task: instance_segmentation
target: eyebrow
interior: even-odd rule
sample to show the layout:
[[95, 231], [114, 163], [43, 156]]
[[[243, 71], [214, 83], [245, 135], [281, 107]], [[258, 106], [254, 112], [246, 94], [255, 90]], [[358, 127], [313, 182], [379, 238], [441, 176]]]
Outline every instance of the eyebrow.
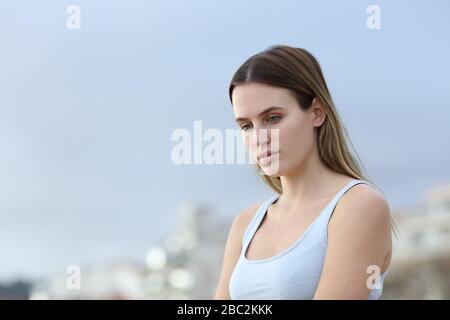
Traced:
[[[272, 106], [268, 108], [260, 113], [259, 113], [257, 117], [260, 118], [262, 117], [266, 114], [276, 110], [283, 110], [286, 108], [276, 106]], [[239, 117], [234, 120], [238, 123], [246, 120], [250, 120], [248, 119], [243, 117]]]

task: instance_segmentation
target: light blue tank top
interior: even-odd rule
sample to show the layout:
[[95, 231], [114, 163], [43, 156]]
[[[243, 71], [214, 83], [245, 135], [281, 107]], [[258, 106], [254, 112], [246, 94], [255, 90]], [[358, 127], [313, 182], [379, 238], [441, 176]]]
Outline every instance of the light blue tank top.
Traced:
[[[256, 260], [247, 260], [246, 255], [247, 248], [267, 211], [268, 207], [278, 199], [279, 195], [274, 196], [261, 205], [244, 232], [241, 253], [230, 279], [229, 287], [231, 299], [271, 299], [278, 300], [301, 299], [312, 299], [314, 295], [320, 279], [325, 257], [327, 245], [327, 230], [328, 222], [340, 198], [353, 186], [361, 183], [365, 183], [375, 188], [372, 184], [365, 181], [354, 179], [341, 189], [306, 230], [288, 249], [272, 257]], [[369, 295], [368, 300], [379, 299], [383, 288], [383, 281], [388, 272], [386, 271], [380, 275], [379, 285], [372, 289]]]

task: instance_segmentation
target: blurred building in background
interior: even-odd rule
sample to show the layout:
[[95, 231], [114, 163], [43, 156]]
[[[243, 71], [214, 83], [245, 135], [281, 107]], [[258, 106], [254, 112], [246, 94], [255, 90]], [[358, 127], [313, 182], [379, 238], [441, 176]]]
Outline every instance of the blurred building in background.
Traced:
[[176, 226], [172, 232], [166, 236], [160, 244], [150, 247], [146, 255], [141, 262], [132, 261], [125, 259], [87, 266], [80, 266], [80, 289], [69, 289], [67, 283], [69, 274], [62, 273], [40, 282], [34, 284], [30, 294], [30, 299], [211, 299], [214, 295], [215, 288], [218, 282], [225, 243], [231, 222], [214, 214], [206, 207], [185, 204], [179, 209]]
[[386, 277], [382, 299], [450, 299], [450, 185], [432, 188], [425, 196], [425, 203], [423, 207], [401, 212], [394, 212], [393, 215], [399, 230], [398, 240], [393, 239], [394, 250], [388, 276]]
[[228, 219], [222, 218], [215, 214], [209, 208], [190, 205], [185, 205], [180, 208], [178, 215], [178, 222], [174, 231], [165, 238], [162, 246], [151, 248], [147, 254], [146, 261], [148, 272], [146, 276], [146, 297], [153, 299], [211, 299], [214, 295], [215, 288], [218, 282], [223, 255], [224, 247], [231, 223]]
[[17, 281], [13, 281], [6, 283], [0, 284], [0, 300], [21, 300], [28, 299], [32, 284], [30, 281], [18, 280]]

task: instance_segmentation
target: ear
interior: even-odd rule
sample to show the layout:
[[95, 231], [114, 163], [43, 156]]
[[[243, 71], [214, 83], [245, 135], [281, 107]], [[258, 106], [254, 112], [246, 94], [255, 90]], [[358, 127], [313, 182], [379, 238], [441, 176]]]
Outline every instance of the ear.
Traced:
[[313, 100], [311, 108], [314, 118], [313, 123], [314, 127], [319, 127], [324, 123], [326, 116], [325, 110], [323, 106], [317, 97], [316, 96]]

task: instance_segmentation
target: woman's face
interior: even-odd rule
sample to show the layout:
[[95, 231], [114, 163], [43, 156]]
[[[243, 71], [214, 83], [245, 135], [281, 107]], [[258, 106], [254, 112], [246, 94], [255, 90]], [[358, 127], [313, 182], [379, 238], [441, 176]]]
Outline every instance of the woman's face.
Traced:
[[[250, 154], [257, 162], [265, 174], [269, 176], [282, 176], [291, 174], [304, 163], [306, 158], [315, 150], [314, 127], [321, 125], [323, 121], [317, 119], [317, 108], [316, 103], [307, 111], [302, 110], [290, 90], [261, 83], [247, 83], [234, 88], [232, 96], [233, 106], [236, 122], [242, 131], [244, 143]], [[268, 152], [270, 157], [260, 157]]]

